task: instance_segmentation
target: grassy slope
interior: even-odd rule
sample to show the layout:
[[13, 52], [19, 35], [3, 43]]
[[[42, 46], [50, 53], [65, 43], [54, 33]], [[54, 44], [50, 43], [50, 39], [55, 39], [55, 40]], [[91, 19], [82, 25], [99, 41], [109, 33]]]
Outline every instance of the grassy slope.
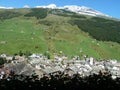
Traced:
[[[21, 50], [24, 52], [29, 51], [33, 53], [43, 53], [48, 50], [52, 53], [59, 53], [59, 51], [64, 51], [62, 52], [70, 57], [74, 55], [80, 55], [85, 54], [89, 56], [92, 56], [96, 58], [108, 58], [120, 60], [120, 44], [111, 42], [107, 42], [97, 41], [89, 36], [88, 34], [82, 31], [76, 26], [73, 26], [70, 24], [66, 22], [72, 18], [53, 15], [48, 15], [48, 17], [44, 19], [38, 20], [37, 19], [33, 17], [29, 18], [25, 17], [22, 16], [10, 19], [4, 20], [4, 22], [0, 22], [0, 53], [2, 53], [13, 54], [18, 52]], [[45, 21], [50, 22], [51, 25], [50, 26], [42, 24], [41, 22]]]
[[35, 25], [34, 25], [33, 21], [34, 23], [34, 18], [30, 20], [23, 19], [19, 18], [12, 18], [14, 19], [5, 20], [2, 24], [1, 22], [0, 29], [0, 41], [5, 41], [6, 43], [7, 44], [2, 43], [4, 44], [1, 43], [0, 48], [1, 48], [0, 52], [3, 53], [13, 54], [19, 52], [19, 50], [25, 51], [38, 52], [44, 52], [42, 51], [46, 50], [46, 43], [44, 41], [44, 34], [43, 30], [39, 27]]

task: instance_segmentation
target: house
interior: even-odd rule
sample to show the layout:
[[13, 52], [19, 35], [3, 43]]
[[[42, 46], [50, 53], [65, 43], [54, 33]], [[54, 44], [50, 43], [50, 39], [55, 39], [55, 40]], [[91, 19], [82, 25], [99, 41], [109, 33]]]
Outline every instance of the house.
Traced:
[[0, 58], [5, 58], [6, 60], [7, 55], [6, 54], [2, 54], [1, 53]]

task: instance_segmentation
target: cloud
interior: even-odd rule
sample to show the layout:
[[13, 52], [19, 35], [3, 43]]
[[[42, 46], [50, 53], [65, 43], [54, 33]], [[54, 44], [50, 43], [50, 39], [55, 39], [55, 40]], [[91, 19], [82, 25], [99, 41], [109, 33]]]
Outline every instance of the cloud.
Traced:
[[58, 7], [54, 4], [49, 4], [51, 5], [43, 6], [34, 6], [37, 8], [52, 8], [53, 9]]
[[5, 9], [15, 9], [12, 7], [8, 7]]
[[0, 9], [5, 9], [7, 7], [0, 6]]
[[31, 8], [27, 5], [24, 5], [23, 8]]
[[0, 9], [15, 9], [12, 7], [6, 7], [0, 6]]

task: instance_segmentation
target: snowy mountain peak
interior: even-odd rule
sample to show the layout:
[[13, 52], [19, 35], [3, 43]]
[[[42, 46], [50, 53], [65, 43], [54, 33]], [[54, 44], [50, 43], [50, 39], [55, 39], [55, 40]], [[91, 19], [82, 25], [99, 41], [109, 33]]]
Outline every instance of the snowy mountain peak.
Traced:
[[89, 8], [85, 6], [69, 5], [67, 5], [62, 7], [58, 7], [54, 4], [51, 4], [47, 6], [36, 6], [36, 8], [45, 8], [58, 9], [62, 9], [71, 11], [79, 14], [83, 14], [93, 16], [107, 16], [108, 18], [108, 15], [102, 13], [91, 8]]
[[90, 8], [83, 6], [69, 5], [65, 6], [64, 5], [63, 9], [67, 10], [80, 14], [82, 14], [94, 16], [109, 16], [107, 15], [106, 15], [100, 12]]

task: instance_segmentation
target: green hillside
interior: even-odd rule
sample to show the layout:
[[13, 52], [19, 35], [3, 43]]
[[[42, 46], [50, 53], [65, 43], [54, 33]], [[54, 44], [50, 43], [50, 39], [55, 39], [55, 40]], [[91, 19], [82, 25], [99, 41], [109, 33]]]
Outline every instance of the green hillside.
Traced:
[[25, 53], [27, 52], [36, 53], [46, 53], [46, 50], [50, 52], [51, 56], [55, 53], [59, 53], [59, 51], [63, 51], [63, 54], [67, 55], [70, 57], [74, 56], [72, 55], [77, 55], [81, 56], [85, 54], [86, 55], [94, 57], [98, 59], [98, 58], [109, 59], [115, 59], [120, 60], [120, 21], [117, 21], [110, 19], [101, 18], [82, 15], [78, 15], [72, 12], [61, 10], [42, 9], [38, 9], [32, 8], [34, 9], [22, 9], [4, 10], [0, 10], [0, 54], [4, 53], [9, 54], [13, 54], [17, 53], [21, 51]]

